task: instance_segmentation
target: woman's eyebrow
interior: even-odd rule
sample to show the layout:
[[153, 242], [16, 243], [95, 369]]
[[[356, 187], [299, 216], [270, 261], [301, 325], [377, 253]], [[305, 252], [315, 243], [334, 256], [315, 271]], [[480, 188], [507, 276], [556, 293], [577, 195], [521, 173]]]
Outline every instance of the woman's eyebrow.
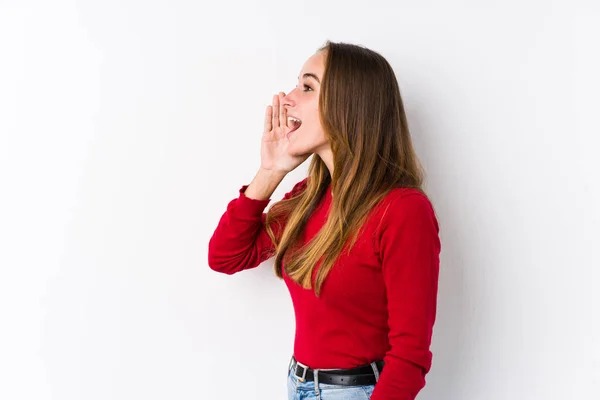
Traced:
[[[303, 78], [305, 78], [310, 77], [314, 79], [320, 84], [320, 80], [319, 79], [315, 74], [311, 73], [305, 73], [303, 74]], [[300, 79], [299, 76], [298, 79]]]

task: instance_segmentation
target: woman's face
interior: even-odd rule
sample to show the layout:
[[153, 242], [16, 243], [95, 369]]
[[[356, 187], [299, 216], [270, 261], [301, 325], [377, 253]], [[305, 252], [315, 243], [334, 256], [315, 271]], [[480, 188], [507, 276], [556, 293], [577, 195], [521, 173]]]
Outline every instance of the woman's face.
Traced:
[[297, 86], [283, 98], [283, 106], [286, 108], [288, 117], [288, 125], [292, 130], [294, 125], [290, 118], [293, 117], [301, 121], [300, 127], [290, 133], [288, 136], [289, 143], [288, 148], [289, 153], [295, 155], [300, 155], [324, 152], [329, 146], [321, 125], [319, 115], [319, 93], [325, 66], [325, 53], [321, 51], [316, 53], [306, 61], [300, 73]]

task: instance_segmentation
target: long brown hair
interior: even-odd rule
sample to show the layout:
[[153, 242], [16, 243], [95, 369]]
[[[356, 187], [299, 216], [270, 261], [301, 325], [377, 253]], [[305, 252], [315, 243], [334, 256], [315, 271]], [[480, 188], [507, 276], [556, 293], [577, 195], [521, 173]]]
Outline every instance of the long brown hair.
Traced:
[[[283, 259], [287, 276], [306, 289], [311, 289], [314, 270], [318, 263], [322, 261], [315, 278], [314, 293], [319, 296], [323, 282], [343, 249], [347, 246], [346, 241], [353, 234], [348, 250], [352, 248], [368, 214], [390, 190], [400, 187], [414, 188], [425, 194], [422, 189], [424, 171], [415, 153], [399, 88], [393, 69], [384, 57], [374, 51], [357, 45], [327, 41], [318, 51], [326, 51], [326, 59], [319, 100], [319, 117], [333, 154], [334, 171], [332, 178], [324, 161], [316, 154], [312, 157], [305, 189], [291, 198], [277, 202], [267, 211], [266, 230], [275, 246], [275, 274], [282, 279], [281, 267]], [[314, 238], [299, 249], [297, 243], [310, 216], [325, 194], [330, 184], [333, 196], [327, 221]], [[270, 224], [281, 224], [286, 221], [282, 234], [276, 235]]]

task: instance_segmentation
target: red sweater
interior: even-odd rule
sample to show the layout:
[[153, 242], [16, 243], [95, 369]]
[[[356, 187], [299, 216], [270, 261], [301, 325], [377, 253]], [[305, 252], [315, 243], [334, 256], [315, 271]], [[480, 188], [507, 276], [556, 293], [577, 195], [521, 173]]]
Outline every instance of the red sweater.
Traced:
[[[342, 254], [325, 280], [320, 297], [296, 284], [283, 272], [284, 280], [289, 290], [295, 312], [296, 327], [294, 355], [298, 361], [312, 368], [326, 369], [351, 368], [384, 359], [385, 365], [370, 400], [412, 400], [424, 386], [426, 373], [430, 370], [432, 359], [430, 345], [436, 312], [440, 250], [439, 227], [432, 205], [426, 197], [414, 189], [398, 188], [393, 190], [374, 208], [366, 221], [367, 227], [359, 237], [350, 255]], [[264, 210], [272, 199], [262, 200], [251, 199], [243, 195], [248, 185], [243, 185], [238, 197], [230, 201], [208, 244], [208, 265], [215, 271], [231, 274], [256, 267], [266, 260], [273, 246], [264, 228], [265, 215]], [[324, 224], [331, 202], [331, 186], [308, 222], [302, 240], [310, 240]], [[283, 198], [287, 199], [306, 187], [306, 178], [296, 184]]]

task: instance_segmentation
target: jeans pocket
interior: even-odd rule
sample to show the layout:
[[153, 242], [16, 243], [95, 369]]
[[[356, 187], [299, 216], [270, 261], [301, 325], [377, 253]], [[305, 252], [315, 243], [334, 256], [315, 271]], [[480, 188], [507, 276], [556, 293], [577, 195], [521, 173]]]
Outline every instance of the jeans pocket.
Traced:
[[297, 390], [297, 384], [294, 377], [293, 376], [291, 370], [288, 371], [287, 382], [287, 387], [288, 399], [293, 399], [295, 398], [295, 394]]
[[374, 385], [349, 386], [345, 385], [319, 384], [319, 385], [323, 400], [369, 400], [373, 391]]
[[364, 393], [368, 396], [369, 400], [374, 390], [375, 386], [375, 384], [370, 384], [372, 385], [365, 385], [360, 387], [366, 392]]

